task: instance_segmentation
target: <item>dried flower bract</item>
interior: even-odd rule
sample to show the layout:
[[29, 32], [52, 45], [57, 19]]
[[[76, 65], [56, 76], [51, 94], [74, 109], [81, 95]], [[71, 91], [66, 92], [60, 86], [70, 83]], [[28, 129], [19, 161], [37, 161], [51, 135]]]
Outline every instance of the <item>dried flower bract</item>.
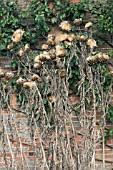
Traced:
[[103, 53], [103, 57], [105, 60], [109, 60], [110, 58], [107, 54]]
[[98, 47], [97, 46], [96, 41], [93, 39], [88, 39], [87, 44], [90, 48]]
[[49, 45], [47, 44], [43, 44], [41, 48], [43, 49], [41, 50], [45, 50], [49, 49]]
[[87, 24], [86, 22], [85, 28], [87, 29], [91, 27], [93, 25], [92, 22], [88, 22]]
[[86, 41], [87, 39], [87, 37], [83, 35], [82, 36], [76, 35], [75, 38], [76, 40], [81, 41]]
[[62, 30], [69, 31], [71, 30], [71, 26], [68, 21], [62, 21], [60, 25], [59, 26]]
[[110, 57], [106, 54], [101, 52], [99, 53], [95, 54], [97, 55], [87, 57], [87, 59], [86, 59], [89, 64], [91, 65], [97, 63], [101, 63], [106, 61], [110, 59]]
[[50, 45], [54, 45], [55, 43], [54, 38], [55, 40], [55, 36], [52, 34], [48, 34], [47, 44], [48, 43]]
[[66, 55], [66, 50], [64, 49], [63, 48], [61, 45], [57, 45], [56, 48], [56, 56], [59, 57], [65, 57]]
[[65, 41], [65, 43], [66, 47], [71, 46], [72, 43], [67, 41]]
[[75, 19], [74, 22], [74, 24], [79, 25], [82, 23], [82, 18], [78, 18], [80, 19]]
[[60, 76], [61, 78], [65, 78], [66, 76], [66, 70], [64, 69], [63, 68], [60, 72]]
[[27, 82], [23, 83], [23, 87], [30, 88], [36, 87], [36, 82], [34, 81], [30, 81], [32, 82]]
[[51, 103], [55, 103], [56, 101], [56, 97], [54, 96], [49, 96], [48, 98]]
[[22, 84], [26, 81], [24, 79], [20, 77], [17, 81], [16, 80], [17, 85], [24, 85]]
[[40, 60], [43, 61], [50, 60], [51, 58], [49, 54], [49, 52], [45, 51], [41, 54], [40, 55]]
[[13, 33], [12, 37], [12, 41], [15, 42], [20, 42], [22, 38], [23, 34], [24, 32], [26, 32], [21, 29], [18, 29]]
[[41, 63], [40, 56], [41, 55], [39, 55], [35, 57], [34, 62], [39, 63]]
[[11, 70], [10, 72], [6, 72], [5, 77], [6, 79], [10, 80], [14, 78], [14, 74]]
[[40, 79], [40, 78], [37, 74], [33, 74], [31, 78], [32, 82], [33, 81]]
[[24, 54], [24, 50], [21, 48], [18, 53], [21, 58]]
[[75, 35], [72, 33], [70, 33], [67, 38], [70, 42], [75, 40]]
[[24, 51], [27, 52], [30, 50], [30, 45], [27, 43], [24, 48], [25, 48]]
[[34, 63], [34, 68], [36, 69], [40, 69], [42, 65], [42, 63]]
[[4, 76], [4, 72], [1, 68], [0, 70], [0, 77], [3, 77]]
[[69, 36], [65, 33], [58, 33], [60, 34], [56, 35], [55, 40], [56, 45], [57, 44], [61, 42], [66, 40], [68, 37]]
[[56, 57], [56, 50], [55, 49], [51, 49], [49, 52], [49, 54], [51, 58], [51, 59], [55, 59]]
[[8, 51], [9, 50], [13, 49], [14, 45], [12, 42], [11, 44], [8, 44], [7, 46]]
[[92, 65], [96, 63], [97, 61], [97, 56], [96, 55], [92, 56], [94, 55], [87, 57], [86, 60], [90, 66], [91, 65]]

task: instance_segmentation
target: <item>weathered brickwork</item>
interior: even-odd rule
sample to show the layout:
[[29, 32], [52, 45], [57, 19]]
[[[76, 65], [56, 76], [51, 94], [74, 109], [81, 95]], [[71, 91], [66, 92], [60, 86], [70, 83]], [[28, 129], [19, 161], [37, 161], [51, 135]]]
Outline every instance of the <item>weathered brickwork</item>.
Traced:
[[[20, 168], [21, 169], [23, 162], [25, 162], [26, 167], [24, 168], [28, 169], [27, 167], [33, 168], [35, 164], [36, 158], [36, 154], [32, 146], [32, 143], [30, 135], [30, 127], [28, 126], [28, 122], [27, 115], [24, 114], [17, 111], [13, 111], [13, 109], [18, 109], [17, 99], [16, 94], [12, 93], [10, 104], [12, 109], [12, 112], [10, 112], [6, 109], [0, 116], [0, 121], [4, 120], [5, 126], [5, 134], [4, 138], [6, 144], [6, 140], [7, 141], [7, 145], [5, 146], [4, 147], [3, 139], [1, 140], [0, 141], [0, 168], [1, 170], [5, 170], [6, 166], [5, 160], [3, 155], [6, 154], [8, 164], [12, 163], [12, 159], [14, 159]], [[109, 169], [109, 170], [113, 168], [113, 137], [107, 137], [106, 146], [104, 146], [105, 149], [103, 153], [103, 146], [101, 142], [96, 148], [96, 160], [98, 165], [98, 169], [100, 170], [102, 169], [102, 165], [103, 155], [105, 159], [106, 170]], [[5, 58], [0, 58], [0, 63], [1, 67], [5, 70], [12, 70], [9, 66], [9, 64], [10, 60]], [[78, 120], [78, 115], [76, 115], [72, 114], [72, 119], [76, 130], [80, 130], [80, 124]], [[33, 140], [35, 140], [36, 146], [37, 148], [40, 147], [40, 139], [37, 131], [36, 134]], [[78, 142], [80, 147], [82, 148], [82, 142], [83, 136], [79, 135], [75, 138]], [[72, 95], [70, 99], [71, 102], [74, 102], [79, 103], [79, 99], [76, 95]], [[25, 1], [23, 0], [19, 0], [19, 4], [21, 8], [25, 7], [29, 2], [25, 3]], [[113, 128], [113, 124], [109, 123], [111, 122], [106, 121], [106, 128]], [[3, 128], [1, 123], [0, 125], [0, 138], [3, 138], [2, 133]], [[13, 139], [11, 134], [14, 128], [18, 133], [17, 137], [14, 133], [13, 135]], [[101, 119], [101, 114], [102, 113], [98, 112], [97, 117], [98, 120]], [[46, 148], [50, 147], [49, 146], [49, 138], [47, 142], [46, 140]], [[71, 0], [72, 3], [78, 2], [81, 0]], [[54, 139], [55, 133], [56, 132], [51, 132], [53, 133], [51, 134]], [[3, 153], [3, 146], [5, 149], [6, 153]], [[11, 146], [8, 146], [8, 141], [10, 141]], [[12, 123], [10, 125], [9, 123], [9, 119], [10, 119]], [[50, 154], [50, 158], [51, 160], [51, 156]], [[89, 113], [90, 115], [90, 110]]]

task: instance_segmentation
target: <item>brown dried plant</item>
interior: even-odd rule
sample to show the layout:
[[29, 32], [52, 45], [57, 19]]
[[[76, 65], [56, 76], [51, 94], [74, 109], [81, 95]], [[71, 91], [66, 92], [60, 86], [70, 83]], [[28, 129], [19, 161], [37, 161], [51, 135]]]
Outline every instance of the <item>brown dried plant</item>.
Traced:
[[[42, 52], [33, 58], [29, 56], [33, 56], [34, 52], [30, 50], [30, 45], [26, 45], [24, 49], [19, 43], [19, 49], [17, 54], [12, 57], [17, 57], [18, 61], [18, 69], [15, 74], [13, 73], [5, 73], [0, 69], [1, 86], [0, 95], [1, 95], [0, 102], [2, 125], [2, 129], [3, 137], [2, 141], [3, 151], [3, 156], [5, 161], [6, 167], [16, 169], [30, 169], [30, 165], [28, 163], [23, 146], [23, 143], [19, 134], [18, 126], [23, 126], [23, 133], [27, 134], [29, 139], [27, 146], [29, 146], [29, 152], [35, 156], [35, 160], [32, 169], [63, 170], [61, 169], [70, 170], [95, 170], [98, 168], [95, 161], [95, 154], [96, 146], [103, 141], [103, 134], [105, 126], [105, 119], [108, 107], [109, 92], [111, 89], [112, 83], [109, 88], [109, 91], [105, 93], [103, 87], [103, 81], [102, 76], [104, 78], [101, 72], [101, 65], [100, 63], [98, 69], [91, 67], [96, 63], [105, 61], [110, 58], [102, 54], [102, 60], [93, 57], [92, 53], [95, 49], [97, 41], [93, 40], [91, 32], [84, 37], [89, 36], [89, 40], [94, 42], [86, 42], [87, 38], [83, 41], [80, 41], [82, 37], [81, 32], [77, 34], [70, 32], [72, 26], [67, 22], [65, 21], [60, 24], [61, 29], [64, 30], [62, 34], [48, 36], [47, 42], [42, 45]], [[78, 96], [79, 102], [75, 101], [74, 105], [70, 100], [69, 92], [71, 88], [69, 82], [72, 71], [70, 64], [75, 57], [78, 64], [78, 70], [80, 74], [80, 79], [76, 83], [76, 87], [78, 90]], [[11, 97], [14, 93], [11, 80], [11, 79], [17, 78], [16, 84], [20, 89], [17, 95], [19, 96], [24, 92], [24, 96], [21, 102], [21, 106], [15, 108], [11, 106]], [[18, 42], [22, 40], [23, 30], [21, 35], [17, 36], [20, 32], [15, 31], [12, 38], [13, 42]], [[8, 128], [10, 129], [11, 135], [9, 135], [5, 121], [4, 114], [3, 115], [5, 109], [9, 112], [8, 120]], [[17, 121], [15, 116], [19, 113], [24, 116], [27, 123]], [[97, 112], [101, 105], [102, 118], [100, 122], [97, 121]], [[11, 160], [9, 161], [6, 156], [6, 147], [8, 147], [11, 154]], [[16, 141], [19, 145], [19, 148], [14, 149], [12, 144]], [[86, 33], [85, 28], [91, 27], [91, 24], [87, 25], [82, 29], [82, 34]], [[19, 165], [16, 159], [20, 153], [21, 161]], [[97, 93], [102, 103], [99, 104], [96, 97]], [[83, 139], [79, 143], [77, 138], [79, 135]], [[65, 42], [67, 44], [71, 42], [67, 48], [65, 48]], [[74, 116], [78, 121], [76, 122], [72, 121]], [[103, 168], [105, 165], [105, 160], [103, 155]], [[20, 71], [20, 63], [24, 67]], [[80, 22], [77, 27], [81, 24], [82, 20], [80, 18]], [[79, 128], [74, 124], [79, 123]], [[80, 36], [80, 40], [75, 38]], [[75, 20], [76, 24], [79, 20]], [[86, 47], [88, 43], [90, 47]], [[24, 52], [20, 54], [20, 50]], [[87, 81], [87, 89], [85, 86]], [[18, 40], [15, 38], [21, 38]], [[86, 100], [88, 103], [86, 106]], [[38, 140], [39, 146], [37, 143]]]

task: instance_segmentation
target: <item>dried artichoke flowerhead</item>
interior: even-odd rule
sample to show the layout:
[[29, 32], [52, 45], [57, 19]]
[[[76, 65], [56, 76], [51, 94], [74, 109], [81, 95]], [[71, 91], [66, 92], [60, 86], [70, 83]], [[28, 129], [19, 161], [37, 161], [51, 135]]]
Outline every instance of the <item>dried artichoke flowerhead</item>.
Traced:
[[16, 42], [20, 42], [25, 31], [21, 30], [23, 29], [18, 29], [13, 33], [12, 37], [12, 41], [18, 43]]

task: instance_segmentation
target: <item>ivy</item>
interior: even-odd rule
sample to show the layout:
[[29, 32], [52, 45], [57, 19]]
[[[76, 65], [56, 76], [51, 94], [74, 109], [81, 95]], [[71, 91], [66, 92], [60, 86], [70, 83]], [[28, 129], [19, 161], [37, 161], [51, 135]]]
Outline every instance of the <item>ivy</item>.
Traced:
[[39, 34], [36, 36], [45, 36], [52, 27], [56, 26], [63, 20], [68, 20], [72, 21], [76, 18], [84, 17], [86, 12], [85, 3], [81, 3], [80, 5], [70, 3], [70, 1], [68, 0], [64, 2], [63, 2], [60, 0], [55, 0], [53, 3], [53, 8], [50, 7], [50, 2], [45, 0], [46, 1], [42, 0], [39, 2], [38, 2], [35, 0], [31, 0], [31, 3], [29, 7], [31, 14], [32, 20], [33, 18], [33, 22], [32, 26], [34, 26], [37, 33]]
[[101, 2], [100, 2], [97, 0], [96, 1], [92, 0], [90, 3], [89, 8], [89, 12], [90, 10], [92, 20], [95, 25], [94, 27], [96, 28], [96, 32], [97, 30], [99, 34], [100, 30], [102, 34], [106, 33], [108, 34], [112, 34], [113, 32], [113, 14], [112, 16], [113, 10], [113, 2], [110, 1], [108, 2], [105, 0]]
[[7, 0], [6, 3], [4, 1], [0, 1], [0, 49], [1, 53], [0, 56], [3, 55], [7, 55], [7, 46], [10, 42], [11, 44], [11, 38], [12, 34], [15, 30], [19, 28], [26, 29], [27, 29], [27, 22], [24, 27], [23, 24], [25, 21], [25, 14], [23, 15], [19, 9], [18, 2], [19, 1], [12, 2], [12, 0]]

